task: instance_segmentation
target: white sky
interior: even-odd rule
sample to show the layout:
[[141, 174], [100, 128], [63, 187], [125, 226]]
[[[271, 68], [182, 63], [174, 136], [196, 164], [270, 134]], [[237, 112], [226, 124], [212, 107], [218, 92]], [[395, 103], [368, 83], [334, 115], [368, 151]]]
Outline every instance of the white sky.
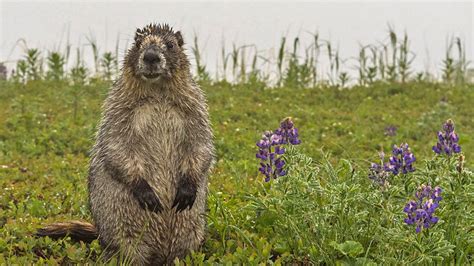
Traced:
[[198, 34], [204, 53], [205, 62], [211, 69], [215, 67], [223, 38], [226, 42], [228, 51], [232, 42], [239, 45], [254, 44], [262, 51], [278, 47], [281, 38], [284, 34], [291, 38], [299, 34], [303, 38], [311, 39], [307, 32], [319, 32], [322, 39], [331, 40], [334, 45], [339, 47], [342, 58], [357, 57], [359, 44], [367, 44], [387, 40], [387, 23], [392, 24], [398, 33], [408, 32], [412, 49], [417, 55], [414, 66], [419, 70], [439, 70], [445, 50], [447, 36], [460, 36], [466, 42], [468, 59], [472, 59], [474, 50], [473, 35], [473, 1], [457, 2], [450, 1], [438, 2], [427, 1], [415, 2], [388, 1], [370, 2], [359, 1], [305, 2], [296, 3], [292, 1], [268, 2], [189, 2], [99, 1], [0, 1], [0, 61], [13, 61], [21, 57], [22, 46], [14, 46], [19, 39], [24, 39], [29, 48], [36, 47], [44, 51], [64, 47], [68, 28], [70, 44], [86, 48], [87, 36], [94, 35], [102, 52], [109, 50], [114, 51], [118, 35], [121, 47], [132, 39], [135, 28], [151, 22], [166, 22], [181, 30], [188, 44], [192, 43], [194, 33]]

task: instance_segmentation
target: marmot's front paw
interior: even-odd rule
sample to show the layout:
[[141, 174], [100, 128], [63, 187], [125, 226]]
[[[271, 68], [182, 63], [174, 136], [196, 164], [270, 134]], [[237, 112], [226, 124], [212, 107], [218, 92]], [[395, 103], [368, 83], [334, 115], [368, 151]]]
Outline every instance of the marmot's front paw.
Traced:
[[197, 189], [196, 185], [191, 182], [190, 181], [189, 177], [186, 176], [182, 177], [179, 184], [174, 202], [172, 208], [176, 207], [177, 205], [176, 212], [180, 212], [184, 210], [189, 207], [189, 209], [191, 209], [195, 201], [196, 197]]
[[156, 213], [157, 213], [161, 212], [163, 208], [161, 204], [159, 199], [145, 180], [141, 179], [132, 187], [132, 191], [134, 196], [137, 200], [140, 205], [143, 209], [147, 209]]

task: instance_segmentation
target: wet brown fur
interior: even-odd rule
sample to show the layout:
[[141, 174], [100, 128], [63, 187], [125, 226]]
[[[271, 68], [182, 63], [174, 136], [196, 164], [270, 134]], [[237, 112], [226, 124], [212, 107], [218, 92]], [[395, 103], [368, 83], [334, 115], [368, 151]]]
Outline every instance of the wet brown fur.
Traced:
[[[207, 194], [207, 176], [213, 160], [214, 151], [206, 101], [202, 91], [192, 79], [188, 60], [184, 52], [181, 34], [172, 30], [168, 25], [151, 24], [137, 31], [134, 45], [127, 53], [121, 74], [110, 91], [103, 107], [103, 114], [92, 155], [89, 173], [89, 195], [91, 211], [101, 244], [106, 250], [106, 258], [120, 252], [135, 265], [160, 264], [170, 264], [176, 257], [181, 258], [185, 256], [192, 250], [198, 249], [204, 240], [206, 219], [205, 214]], [[143, 49], [151, 44], [156, 45], [163, 51], [163, 59], [166, 63], [166, 73], [156, 81], [149, 82], [141, 78], [138, 67]], [[155, 201], [144, 201], [151, 204], [142, 205], [138, 199], [148, 194], [147, 200], [156, 196]], [[147, 186], [151, 188], [151, 193], [144, 193], [141, 189]], [[153, 202], [157, 203], [156, 208], [150, 208]]]

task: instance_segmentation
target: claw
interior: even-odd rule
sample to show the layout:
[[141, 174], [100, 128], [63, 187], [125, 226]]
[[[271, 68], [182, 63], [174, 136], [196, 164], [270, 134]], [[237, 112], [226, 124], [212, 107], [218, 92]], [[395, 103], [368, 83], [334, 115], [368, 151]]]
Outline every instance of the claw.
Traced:
[[153, 190], [145, 180], [142, 179], [136, 183], [132, 188], [132, 192], [134, 196], [137, 200], [139, 204], [142, 208], [156, 213], [160, 213], [163, 209], [159, 199], [156, 195]]
[[196, 185], [195, 185], [188, 181], [191, 180], [187, 177], [182, 177], [177, 190], [175, 199], [173, 203], [172, 208], [176, 207], [176, 212], [179, 213], [187, 209], [191, 209], [195, 201], [196, 197], [197, 190]]

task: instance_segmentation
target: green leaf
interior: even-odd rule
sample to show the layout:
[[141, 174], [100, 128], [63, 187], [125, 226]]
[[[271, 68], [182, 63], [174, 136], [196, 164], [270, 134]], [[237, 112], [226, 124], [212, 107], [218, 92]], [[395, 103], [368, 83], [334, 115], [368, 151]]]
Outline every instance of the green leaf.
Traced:
[[332, 240], [331, 245], [331, 246], [344, 255], [347, 256], [355, 258], [356, 257], [364, 252], [364, 250], [363, 245], [356, 241], [347, 241], [343, 243], [339, 244], [333, 241]]

